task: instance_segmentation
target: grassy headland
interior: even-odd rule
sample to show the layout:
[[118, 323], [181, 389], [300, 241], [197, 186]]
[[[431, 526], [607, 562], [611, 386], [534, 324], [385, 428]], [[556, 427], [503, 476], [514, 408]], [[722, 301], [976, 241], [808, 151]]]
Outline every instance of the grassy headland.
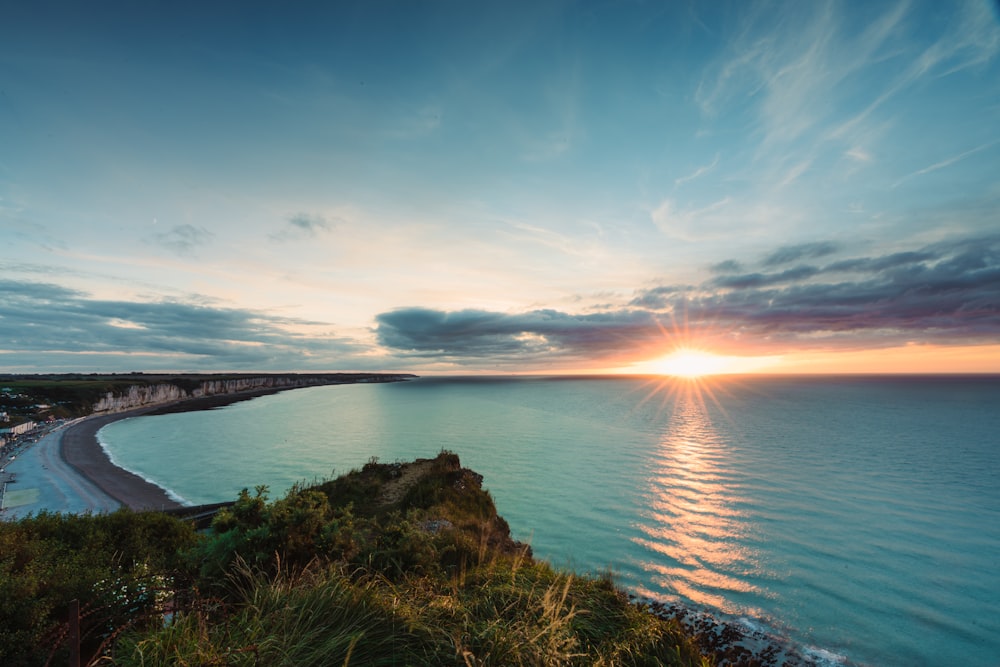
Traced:
[[68, 654], [66, 616], [69, 600], [80, 600], [83, 656], [107, 665], [707, 665], [692, 635], [630, 600], [607, 576], [581, 576], [558, 571], [533, 558], [529, 547], [514, 540], [477, 473], [461, 467], [458, 456], [444, 451], [433, 460], [386, 464], [371, 460], [362, 469], [315, 486], [293, 488], [282, 498], [270, 502], [265, 487], [243, 491], [232, 505], [216, 514], [210, 530], [197, 533], [190, 521], [160, 513], [122, 511], [96, 516], [45, 514], [0, 525], [0, 665], [65, 664]]

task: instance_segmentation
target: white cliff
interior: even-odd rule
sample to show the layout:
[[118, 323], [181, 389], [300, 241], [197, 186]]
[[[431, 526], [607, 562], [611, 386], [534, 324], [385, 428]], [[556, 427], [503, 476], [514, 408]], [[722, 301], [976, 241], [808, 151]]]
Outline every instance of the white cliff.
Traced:
[[[395, 381], [403, 380], [414, 376], [379, 374], [350, 374], [332, 375], [249, 376], [226, 379], [206, 379], [199, 382], [183, 381], [178, 384], [170, 383], [140, 384], [132, 385], [123, 391], [107, 393], [93, 404], [91, 413], [98, 414], [115, 413], [142, 407], [152, 406], [202, 397], [250, 392], [347, 383]], [[179, 384], [192, 385], [192, 389], [186, 389]]]

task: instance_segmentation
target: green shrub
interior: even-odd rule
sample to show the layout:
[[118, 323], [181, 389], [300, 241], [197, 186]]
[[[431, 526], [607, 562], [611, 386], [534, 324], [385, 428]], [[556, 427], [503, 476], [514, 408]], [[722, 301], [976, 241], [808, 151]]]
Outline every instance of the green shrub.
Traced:
[[[85, 652], [96, 650], [115, 629], [138, 621], [155, 603], [155, 591], [179, 575], [180, 553], [195, 543], [195, 532], [190, 525], [161, 513], [135, 513], [124, 509], [110, 514], [98, 515], [65, 515], [45, 512], [14, 522], [0, 522], [0, 665], [43, 665], [64, 633], [69, 601], [79, 600], [83, 617], [81, 627]], [[67, 649], [56, 647], [57, 656], [65, 655]]]

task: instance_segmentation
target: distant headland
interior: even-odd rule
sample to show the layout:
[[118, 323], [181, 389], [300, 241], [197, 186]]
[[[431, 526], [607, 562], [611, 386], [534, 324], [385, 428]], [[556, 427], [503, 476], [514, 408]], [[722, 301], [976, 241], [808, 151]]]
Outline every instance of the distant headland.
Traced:
[[413, 374], [379, 373], [191, 374], [149, 374], [140, 372], [123, 374], [90, 374], [0, 375], [0, 427], [14, 427], [29, 421], [38, 423], [50, 420], [82, 417], [97, 414], [110, 414], [141, 408], [174, 404], [180, 401], [197, 401], [178, 410], [206, 409], [257, 396], [296, 388], [340, 384], [394, 382], [416, 378]]

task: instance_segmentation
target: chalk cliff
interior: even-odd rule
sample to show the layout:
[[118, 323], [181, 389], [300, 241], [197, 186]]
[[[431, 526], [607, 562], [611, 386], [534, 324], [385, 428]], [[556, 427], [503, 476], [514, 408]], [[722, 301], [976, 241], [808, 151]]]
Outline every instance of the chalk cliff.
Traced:
[[143, 407], [159, 405], [189, 399], [254, 392], [259, 392], [335, 384], [374, 382], [388, 382], [405, 380], [415, 376], [402, 374], [322, 374], [318, 375], [277, 375], [243, 376], [234, 378], [198, 380], [187, 378], [180, 382], [167, 382], [131, 385], [123, 390], [110, 391], [94, 402], [91, 411], [95, 414], [109, 414]]

